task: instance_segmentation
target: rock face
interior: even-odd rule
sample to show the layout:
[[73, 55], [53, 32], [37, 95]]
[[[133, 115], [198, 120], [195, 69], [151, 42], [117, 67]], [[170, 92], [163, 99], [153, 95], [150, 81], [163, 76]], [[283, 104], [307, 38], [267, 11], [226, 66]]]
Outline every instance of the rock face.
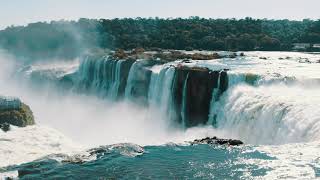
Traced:
[[29, 107], [18, 99], [7, 98], [1, 97], [0, 100], [0, 127], [5, 131], [7, 131], [11, 128], [8, 126], [12, 125], [20, 127], [24, 127], [29, 125], [33, 125], [35, 124], [33, 114]]
[[214, 89], [218, 89], [217, 90], [218, 95], [222, 94], [228, 87], [228, 79], [226, 71], [212, 71], [206, 68], [192, 67], [193, 68], [185, 67], [177, 67], [176, 70], [174, 94], [174, 99], [175, 105], [177, 112], [178, 121], [183, 123], [186, 127], [190, 127], [195, 126], [201, 124], [205, 124], [208, 120], [210, 105]]
[[215, 137], [207, 137], [203, 139], [197, 139], [190, 143], [193, 144], [209, 144], [226, 145], [235, 146], [242, 145], [243, 143], [243, 142], [239, 140], [229, 139], [222, 139]]

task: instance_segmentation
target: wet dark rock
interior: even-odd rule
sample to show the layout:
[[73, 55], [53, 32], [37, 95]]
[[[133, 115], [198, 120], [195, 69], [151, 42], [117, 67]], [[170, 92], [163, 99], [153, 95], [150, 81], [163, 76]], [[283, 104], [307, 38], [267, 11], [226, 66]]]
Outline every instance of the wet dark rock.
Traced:
[[9, 131], [11, 128], [10, 129], [10, 124], [8, 123], [2, 123], [4, 124], [0, 124], [0, 129], [4, 131], [5, 132]]
[[222, 139], [215, 137], [208, 137], [201, 139], [197, 139], [190, 143], [193, 145], [196, 144], [208, 144], [225, 145], [236, 146], [244, 144], [243, 143], [243, 142], [239, 140], [229, 139]]
[[234, 146], [241, 145], [244, 143], [242, 141], [238, 140], [234, 140], [230, 139], [229, 141], [229, 145]]
[[182, 63], [192, 63], [192, 61], [190, 60], [182, 60]]
[[34, 125], [35, 123], [33, 114], [29, 106], [23, 103], [18, 99], [13, 99], [3, 98], [4, 97], [0, 98], [0, 128], [5, 131], [11, 130], [10, 129], [10, 125], [12, 125], [20, 127], [24, 127], [30, 125]]
[[40, 172], [40, 170], [32, 169], [19, 169], [18, 172], [18, 177], [21, 178], [25, 176], [35, 174], [39, 174]]
[[228, 81], [228, 76], [226, 71], [222, 71], [220, 74], [220, 84], [219, 88], [221, 92], [223, 92], [227, 90], [229, 82]]
[[237, 54], [235, 53], [233, 53], [227, 56], [229, 58], [236, 58], [237, 56]]
[[[227, 89], [228, 85], [228, 77], [226, 71], [212, 71], [207, 68], [199, 67], [193, 67], [178, 66], [176, 69], [176, 75], [174, 81], [174, 88], [173, 92], [175, 108], [177, 112], [176, 116], [178, 122], [185, 124], [186, 127], [190, 127], [195, 126], [202, 124], [206, 124], [208, 120], [209, 111], [210, 107], [210, 103], [212, 98], [213, 89], [219, 89], [219, 95], [223, 93]], [[221, 85], [218, 87], [219, 83]]]

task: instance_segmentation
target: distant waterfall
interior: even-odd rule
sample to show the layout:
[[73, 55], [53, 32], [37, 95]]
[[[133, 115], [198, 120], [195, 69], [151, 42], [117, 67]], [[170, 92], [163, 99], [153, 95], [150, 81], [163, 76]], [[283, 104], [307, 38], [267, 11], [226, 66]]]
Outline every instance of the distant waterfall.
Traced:
[[127, 82], [127, 78], [126, 74], [128, 74], [130, 68], [133, 62], [122, 60], [116, 60], [106, 57], [100, 58], [98, 59], [90, 58], [89, 57], [83, 60], [76, 75], [76, 90], [87, 92], [91, 92], [96, 94], [99, 96], [106, 97], [110, 99], [115, 100], [123, 96], [125, 87]]

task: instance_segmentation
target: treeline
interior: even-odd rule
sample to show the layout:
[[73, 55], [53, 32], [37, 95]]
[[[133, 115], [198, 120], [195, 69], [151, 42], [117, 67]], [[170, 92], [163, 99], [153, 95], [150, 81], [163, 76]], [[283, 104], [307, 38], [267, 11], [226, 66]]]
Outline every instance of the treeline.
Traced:
[[93, 48], [123, 49], [127, 50], [139, 47], [149, 50], [160, 48], [162, 49], [207, 50], [225, 50], [232, 51], [263, 50], [267, 51], [272, 50], [292, 50], [293, 43], [320, 43], [320, 20], [316, 21], [310, 20], [297, 21], [283, 20], [266, 20], [247, 18], [238, 20], [234, 19], [205, 19], [197, 17], [193, 17], [186, 19], [180, 19], [139, 18], [133, 19], [129, 18], [123, 19], [102, 19], [98, 20], [92, 19], [81, 19], [77, 21], [55, 21], [48, 23], [44, 22], [32, 23], [27, 26], [9, 27], [4, 30], [0, 31], [0, 47], [8, 50], [16, 55], [21, 57], [38, 59], [55, 57], [60, 58], [71, 58], [77, 56], [86, 49]]

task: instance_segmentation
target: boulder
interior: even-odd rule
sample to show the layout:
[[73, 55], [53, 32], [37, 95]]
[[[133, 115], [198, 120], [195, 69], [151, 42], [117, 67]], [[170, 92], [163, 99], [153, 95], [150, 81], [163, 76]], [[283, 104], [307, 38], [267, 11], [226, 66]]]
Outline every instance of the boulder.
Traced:
[[236, 146], [244, 144], [243, 143], [243, 142], [239, 140], [229, 139], [222, 139], [215, 137], [208, 137], [201, 139], [197, 139], [190, 143], [193, 145], [196, 144], [208, 144], [225, 145]]
[[9, 131], [10, 129], [10, 124], [6, 123], [2, 123], [4, 124], [0, 124], [0, 129], [4, 131], [5, 132]]
[[18, 99], [8, 98], [1, 97], [0, 100], [0, 126], [2, 130], [6, 131], [10, 129], [10, 125], [12, 125], [20, 127], [24, 127], [30, 125], [34, 125], [35, 123], [33, 114], [29, 106], [23, 103]]

